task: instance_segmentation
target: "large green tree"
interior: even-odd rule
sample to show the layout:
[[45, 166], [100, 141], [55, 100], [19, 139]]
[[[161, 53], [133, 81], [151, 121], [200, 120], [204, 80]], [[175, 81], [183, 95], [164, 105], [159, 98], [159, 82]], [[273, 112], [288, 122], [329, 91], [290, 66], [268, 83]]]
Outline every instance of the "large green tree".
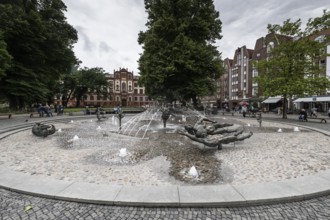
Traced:
[[[324, 12], [322, 18], [310, 19], [304, 31], [301, 28], [301, 23], [300, 19], [293, 22], [288, 19], [281, 25], [268, 25], [268, 31], [273, 34], [276, 41], [276, 47], [272, 48], [268, 56], [268, 59], [260, 61], [255, 64], [258, 70], [259, 76], [255, 78], [259, 88], [265, 96], [282, 96], [286, 100], [290, 99], [294, 96], [313, 95], [320, 95], [325, 94], [330, 85], [329, 80], [326, 76], [324, 66], [318, 64], [323, 60], [325, 55], [324, 50], [325, 46], [324, 42], [316, 41], [312, 38], [312, 35], [324, 29], [325, 20], [329, 23], [329, 13]], [[287, 118], [287, 102], [283, 101], [283, 118]], [[283, 35], [292, 37], [291, 39], [279, 37]], [[322, 19], [322, 26], [318, 21]]]
[[7, 44], [7, 49], [12, 58], [11, 66], [6, 72], [6, 76], [1, 79], [0, 84], [0, 94], [4, 95], [9, 102], [11, 108], [23, 108], [27, 105], [35, 102], [49, 100], [53, 93], [52, 88], [55, 80], [59, 78], [61, 74], [68, 73], [73, 65], [77, 62], [72, 49], [74, 44], [77, 40], [77, 32], [72, 26], [68, 24], [64, 15], [66, 8], [65, 4], [60, 0], [18, 0], [12, 1], [0, 0], [0, 30], [4, 35], [4, 39]]
[[148, 15], [147, 30], [139, 33], [138, 43], [143, 46], [143, 52], [140, 57], [139, 61], [140, 79], [139, 83], [145, 86], [147, 94], [153, 98], [165, 97], [169, 101], [180, 99], [191, 99], [196, 100], [196, 97], [211, 94], [215, 89], [215, 85], [214, 80], [219, 77], [221, 67], [220, 54], [214, 44], [217, 39], [221, 39], [221, 22], [219, 18], [219, 12], [216, 11], [212, 0], [145, 0], [145, 8]]
[[85, 67], [76, 71], [71, 75], [65, 76], [63, 83], [63, 91], [67, 96], [67, 100], [73, 97], [76, 99], [76, 107], [79, 107], [82, 100], [86, 95], [97, 95], [101, 99], [106, 99], [110, 97], [109, 91], [111, 90], [110, 85], [107, 80], [107, 78], [103, 69], [99, 67], [89, 68]]
[[6, 74], [6, 70], [10, 67], [10, 63], [12, 58], [8, 52], [7, 49], [7, 45], [5, 41], [3, 40], [3, 36], [1, 32], [0, 33], [0, 80], [1, 82], [1, 78], [5, 76]]

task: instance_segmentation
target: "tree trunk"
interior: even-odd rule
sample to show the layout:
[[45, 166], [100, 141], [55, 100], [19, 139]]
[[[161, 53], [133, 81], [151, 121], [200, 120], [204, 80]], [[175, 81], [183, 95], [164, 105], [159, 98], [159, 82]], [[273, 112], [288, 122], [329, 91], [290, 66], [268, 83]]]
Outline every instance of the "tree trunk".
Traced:
[[283, 119], [287, 119], [287, 105], [288, 107], [287, 102], [287, 95], [284, 95], [283, 99], [283, 103], [282, 107], [283, 105], [282, 117]]

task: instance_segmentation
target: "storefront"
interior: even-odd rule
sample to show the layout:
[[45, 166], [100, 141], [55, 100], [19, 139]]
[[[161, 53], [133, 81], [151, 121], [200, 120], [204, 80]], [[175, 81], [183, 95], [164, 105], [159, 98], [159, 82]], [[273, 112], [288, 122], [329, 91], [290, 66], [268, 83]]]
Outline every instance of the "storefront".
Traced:
[[278, 96], [274, 97], [270, 97], [266, 99], [263, 101], [262, 102], [262, 111], [266, 112], [271, 111], [277, 108], [282, 107], [282, 97]]
[[327, 112], [327, 111], [330, 107], [330, 96], [311, 96], [313, 97], [309, 97], [299, 98], [293, 101], [295, 108], [295, 109], [299, 110], [303, 108], [309, 111], [314, 110], [318, 111], [319, 112]]

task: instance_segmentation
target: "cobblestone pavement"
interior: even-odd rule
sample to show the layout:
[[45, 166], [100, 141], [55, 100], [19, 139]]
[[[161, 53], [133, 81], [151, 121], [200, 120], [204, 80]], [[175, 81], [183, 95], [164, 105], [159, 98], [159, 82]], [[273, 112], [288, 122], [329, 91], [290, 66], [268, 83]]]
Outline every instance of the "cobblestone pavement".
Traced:
[[36, 197], [20, 194], [2, 189], [0, 189], [0, 219], [5, 220], [30, 219], [28, 220], [57, 219], [82, 219], [86, 220], [99, 219], [107, 219], [120, 220], [125, 219], [142, 220], [155, 220], [160, 219], [164, 220], [168, 219], [185, 220], [192, 219], [197, 220], [226, 219], [254, 219], [304, 219], [308, 220], [315, 219], [330, 219], [330, 196], [298, 202], [261, 206], [230, 208], [154, 208], [132, 207], [126, 207], [86, 204], [48, 199]]
[[[297, 202], [278, 204], [263, 206], [242, 207], [232, 208], [154, 208], [132, 207], [123, 207], [117, 206], [88, 204], [47, 199], [13, 192], [0, 188], [0, 220], [33, 219], [88, 219], [143, 219], [197, 219], [204, 220], [209, 219], [289, 219], [318, 219], [330, 219], [330, 195], [314, 199]], [[318, 127], [321, 124], [309, 123], [305, 125]], [[322, 125], [323, 129], [329, 130], [330, 125]]]

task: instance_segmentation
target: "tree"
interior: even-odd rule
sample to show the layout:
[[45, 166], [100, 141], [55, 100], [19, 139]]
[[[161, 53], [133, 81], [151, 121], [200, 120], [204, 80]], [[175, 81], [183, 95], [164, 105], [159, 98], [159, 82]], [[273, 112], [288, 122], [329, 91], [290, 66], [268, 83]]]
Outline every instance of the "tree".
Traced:
[[[284, 98], [283, 107], [283, 118], [287, 118], [287, 99], [291, 99], [295, 95], [317, 95], [324, 94], [329, 86], [329, 79], [326, 78], [324, 69], [319, 63], [324, 55], [323, 51], [325, 45], [322, 43], [314, 40], [309, 36], [314, 29], [312, 19], [308, 23], [306, 28], [303, 32], [301, 29], [301, 22], [299, 18], [297, 21], [291, 22], [289, 18], [281, 25], [268, 25], [268, 31], [273, 34], [276, 41], [276, 47], [272, 48], [268, 55], [268, 59], [255, 63], [259, 74], [255, 79], [258, 84], [259, 88], [265, 96], [275, 96], [280, 95]], [[282, 35], [291, 37], [290, 39], [283, 37], [281, 37]]]
[[76, 107], [80, 107], [80, 103], [84, 96], [88, 94], [93, 95], [97, 95], [101, 99], [105, 99], [109, 97], [110, 96], [109, 91], [109, 84], [106, 77], [105, 72], [102, 68], [97, 67], [93, 68], [88, 68], [84, 68], [79, 70], [74, 74], [75, 83], [71, 81], [67, 84], [71, 86], [74, 85], [75, 87], [73, 91], [73, 96], [75, 97], [76, 101]]
[[139, 32], [138, 44], [143, 45], [143, 52], [140, 57], [139, 62], [140, 77], [139, 83], [145, 86], [147, 94], [152, 98], [165, 97], [169, 102], [178, 99], [192, 99], [196, 100], [197, 96], [207, 95], [215, 90], [214, 79], [218, 78], [221, 70], [220, 54], [214, 45], [216, 39], [221, 39], [221, 22], [219, 19], [219, 14], [214, 7], [213, 0], [145, 0], [145, 8], [148, 15], [148, 20], [146, 24], [148, 29], [144, 32]]
[[6, 70], [10, 67], [10, 63], [12, 58], [10, 54], [8, 53], [7, 49], [7, 45], [5, 41], [3, 40], [3, 36], [1, 32], [0, 33], [0, 80], [1, 82], [1, 78], [5, 76], [6, 72]]
[[69, 72], [72, 66], [77, 62], [72, 49], [74, 44], [77, 40], [77, 33], [75, 29], [67, 23], [63, 12], [67, 8], [61, 0], [22, 0], [8, 1], [2, 0], [0, 3], [0, 30], [4, 35], [4, 39], [7, 44], [7, 49], [12, 57], [12, 62], [10, 68], [6, 70], [6, 76], [1, 79], [0, 84], [0, 93], [6, 96], [9, 102], [11, 108], [22, 109], [25, 105], [50, 99], [53, 94], [52, 88], [55, 80], [58, 80], [61, 75]]

